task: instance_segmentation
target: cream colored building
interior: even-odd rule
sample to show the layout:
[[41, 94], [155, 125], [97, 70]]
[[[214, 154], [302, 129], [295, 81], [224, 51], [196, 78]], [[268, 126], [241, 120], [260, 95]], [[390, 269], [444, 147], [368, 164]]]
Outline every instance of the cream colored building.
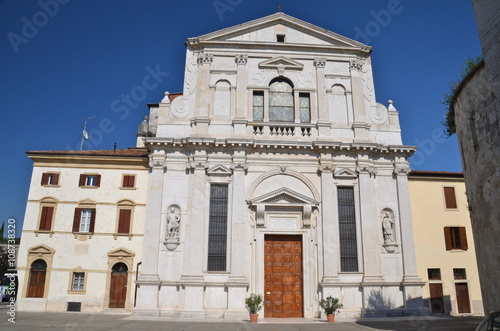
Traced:
[[111, 308], [132, 309], [134, 302], [134, 280], [137, 264], [141, 260], [144, 230], [147, 174], [147, 152], [143, 148], [112, 151], [81, 151], [73, 152], [61, 151], [27, 152], [34, 164], [19, 252], [18, 263], [19, 284], [17, 306], [18, 310], [61, 311], [76, 309], [86, 312], [98, 312]]
[[473, 236], [464, 183], [463, 174], [459, 173], [427, 171], [412, 171], [409, 176], [410, 197], [414, 230], [418, 273], [420, 277], [426, 281], [423, 291], [424, 302], [432, 313], [484, 315]]

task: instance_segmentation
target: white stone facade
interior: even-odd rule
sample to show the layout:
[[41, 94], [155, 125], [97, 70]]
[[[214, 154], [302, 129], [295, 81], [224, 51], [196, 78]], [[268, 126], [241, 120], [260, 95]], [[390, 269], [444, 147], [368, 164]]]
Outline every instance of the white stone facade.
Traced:
[[[398, 114], [390, 101], [388, 107], [376, 102], [369, 47], [281, 13], [188, 40], [183, 94], [167, 95], [161, 102], [150, 106], [150, 121], [139, 131], [150, 132], [138, 140], [138, 145], [147, 147], [149, 154], [148, 194], [137, 301], [133, 313], [157, 316], [182, 317], [246, 317], [244, 298], [251, 293], [262, 294], [268, 303], [264, 309], [264, 316], [273, 316], [281, 295], [265, 276], [268, 254], [266, 242], [274, 238], [300, 238], [300, 284], [295, 301], [300, 316], [311, 318], [319, 314], [318, 300], [330, 295], [340, 298], [344, 305], [343, 316], [391, 316], [428, 313], [422, 303], [422, 281], [417, 274], [408, 182], [408, 158], [415, 147], [402, 145]], [[225, 244], [222, 270], [214, 271], [209, 261], [211, 243], [212, 187], [223, 187], [226, 193]], [[341, 215], [340, 191], [353, 195], [346, 213]], [[344, 244], [347, 237], [351, 240], [348, 253]], [[350, 217], [349, 230], [342, 225]]]

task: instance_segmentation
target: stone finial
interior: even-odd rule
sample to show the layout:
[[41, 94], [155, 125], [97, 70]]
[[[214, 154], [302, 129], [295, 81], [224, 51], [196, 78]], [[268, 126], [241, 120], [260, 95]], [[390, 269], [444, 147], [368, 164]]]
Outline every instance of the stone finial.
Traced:
[[388, 110], [391, 111], [397, 111], [397, 109], [393, 106], [393, 102], [392, 100], [388, 100]]
[[169, 92], [167, 91], [164, 92], [164, 97], [161, 101], [161, 103], [170, 103], [169, 94]]

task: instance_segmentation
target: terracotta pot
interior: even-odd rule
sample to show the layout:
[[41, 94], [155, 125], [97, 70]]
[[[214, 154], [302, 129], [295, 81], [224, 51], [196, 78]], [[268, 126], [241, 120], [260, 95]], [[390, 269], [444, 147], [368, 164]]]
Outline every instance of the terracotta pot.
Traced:
[[325, 315], [327, 316], [327, 321], [330, 323], [334, 322], [335, 314], [329, 314]]
[[257, 323], [258, 318], [258, 314], [250, 314], [250, 319], [251, 323]]

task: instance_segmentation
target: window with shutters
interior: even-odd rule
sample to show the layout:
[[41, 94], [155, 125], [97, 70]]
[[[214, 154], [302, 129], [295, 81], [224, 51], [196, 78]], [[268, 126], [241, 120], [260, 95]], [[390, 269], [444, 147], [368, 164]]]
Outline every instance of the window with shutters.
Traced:
[[219, 184], [211, 184], [210, 191], [209, 224], [208, 252], [207, 271], [226, 271], [227, 251], [228, 203], [228, 186]]
[[122, 184], [121, 188], [125, 188], [129, 189], [131, 188], [135, 188], [135, 175], [123, 175], [122, 180]]
[[337, 187], [338, 207], [339, 229], [340, 252], [341, 272], [358, 272], [358, 267], [357, 240], [355, 212], [354, 191], [354, 187], [341, 187]]
[[457, 205], [455, 191], [454, 187], [444, 187], [444, 189], [445, 205], [446, 209], [457, 209]]
[[44, 186], [49, 186], [53, 187], [55, 186], [59, 186], [59, 178], [60, 174], [58, 173], [47, 172], [42, 174], [41, 185]]
[[57, 200], [53, 198], [43, 198], [40, 202], [40, 208], [38, 224], [37, 228], [37, 232], [53, 232], [53, 225], [55, 216], [55, 212], [57, 204]]
[[128, 200], [123, 200], [118, 202], [117, 211], [117, 223], [115, 237], [118, 235], [130, 235], [132, 232], [132, 225], [133, 213], [135, 205], [132, 201]]
[[87, 202], [80, 204], [78, 208], [75, 208], [73, 223], [72, 232], [75, 233], [91, 234], [94, 233], [96, 216], [96, 211], [95, 204]]
[[79, 180], [79, 186], [83, 188], [95, 188], [100, 187], [101, 177], [101, 175], [97, 174], [81, 174]]
[[446, 250], [467, 250], [468, 248], [467, 240], [466, 231], [465, 227], [444, 227], [444, 231], [445, 239]]

